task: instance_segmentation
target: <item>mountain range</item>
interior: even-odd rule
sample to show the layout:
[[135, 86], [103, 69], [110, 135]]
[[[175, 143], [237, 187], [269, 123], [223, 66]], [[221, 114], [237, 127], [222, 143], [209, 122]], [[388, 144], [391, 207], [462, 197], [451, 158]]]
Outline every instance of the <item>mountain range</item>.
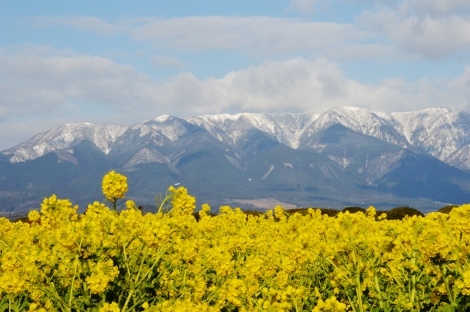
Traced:
[[239, 205], [249, 208], [266, 208], [274, 203], [281, 203], [287, 207], [315, 207], [374, 206], [385, 209], [400, 205], [409, 205], [427, 212], [449, 204], [459, 204], [470, 202], [470, 114], [451, 108], [432, 108], [413, 112], [385, 113], [354, 107], [337, 107], [319, 114], [305, 113], [258, 114], [253, 113], [209, 115], [186, 118], [165, 116], [131, 125], [72, 123], [41, 133], [18, 145], [0, 152], [0, 212], [21, 211], [39, 207], [41, 199], [54, 193], [61, 197], [69, 198], [83, 210], [87, 203], [103, 199], [100, 183], [103, 175], [112, 169], [128, 176], [129, 188], [128, 196], [143, 205], [156, 204], [156, 196], [163, 196], [170, 185], [185, 185], [200, 203]]

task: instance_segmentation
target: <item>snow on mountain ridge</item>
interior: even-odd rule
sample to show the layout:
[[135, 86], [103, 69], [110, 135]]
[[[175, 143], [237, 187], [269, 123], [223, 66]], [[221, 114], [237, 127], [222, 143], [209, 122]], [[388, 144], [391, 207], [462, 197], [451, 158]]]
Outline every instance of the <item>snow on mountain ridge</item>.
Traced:
[[163, 118], [158, 117], [154, 120], [144, 122], [132, 125], [131, 128], [134, 130], [140, 130], [140, 136], [142, 137], [149, 134], [153, 137], [163, 135], [171, 141], [176, 141], [187, 132], [185, 128], [182, 124], [181, 126], [180, 120], [184, 120], [177, 117], [167, 116], [169, 115], [164, 115]]
[[344, 107], [336, 107], [329, 110], [320, 115], [305, 132], [306, 137], [309, 137], [335, 124], [340, 124], [350, 129], [363, 134], [374, 137], [404, 148], [410, 147], [408, 141], [395, 128], [389, 121], [390, 120], [385, 113], [378, 113], [362, 108], [342, 106]]
[[124, 166], [125, 167], [131, 167], [138, 164], [157, 162], [162, 163], [169, 163], [169, 159], [165, 156], [158, 152], [154, 150], [149, 150], [148, 148], [144, 148], [133, 156]]
[[390, 114], [397, 123], [397, 130], [401, 132], [406, 138], [410, 144], [425, 153], [427, 153], [443, 161], [448, 161], [446, 160], [466, 145], [470, 143], [470, 115], [453, 108], [444, 108], [431, 108], [418, 111], [401, 113], [394, 113]]
[[251, 126], [268, 134], [280, 142], [294, 148], [298, 147], [300, 138], [307, 127], [320, 115], [316, 114], [302, 113], [297, 114], [293, 113], [269, 114], [241, 113], [233, 115], [228, 114], [210, 115], [205, 115], [196, 117], [186, 118], [187, 121], [203, 128], [221, 141], [232, 144], [234, 144], [244, 132], [243, 122], [250, 124]]
[[[294, 148], [298, 148], [303, 135], [311, 135], [327, 128], [335, 123], [339, 123], [348, 128], [360, 133], [371, 136], [404, 148], [411, 148], [418, 152], [427, 153], [439, 159], [462, 169], [470, 169], [470, 156], [463, 152], [458, 152], [463, 148], [469, 149], [470, 139], [470, 115], [453, 108], [430, 108], [417, 111], [389, 113], [372, 111], [368, 109], [348, 106], [339, 106], [331, 109], [321, 114], [304, 113], [296, 114], [292, 113], [272, 114], [253, 114], [245, 113], [233, 115], [226, 114], [199, 116], [208, 123], [203, 127], [220, 140], [225, 141], [232, 125], [240, 118], [244, 118], [249, 121], [252, 126], [276, 138], [279, 142]], [[238, 129], [231, 134], [232, 139], [236, 141], [236, 137], [244, 133]]]
[[272, 117], [277, 123], [282, 130], [283, 137], [279, 141], [295, 149], [300, 145], [300, 140], [306, 129], [310, 126], [317, 120], [320, 115], [319, 114], [297, 113], [299, 114], [289, 113], [283, 113], [279, 114], [272, 115]]
[[[228, 142], [228, 137], [225, 132], [219, 124], [219, 123], [224, 122], [218, 117], [221, 115], [212, 115], [216, 118], [213, 118], [209, 115], [200, 116], [196, 117], [186, 118], [186, 121], [201, 128], [205, 130], [212, 135], [222, 142]], [[224, 120], [226, 119], [221, 118]], [[232, 115], [227, 115], [230, 116]], [[234, 142], [229, 142], [232, 143]]]
[[11, 163], [20, 162], [37, 158], [49, 152], [64, 149], [71, 147], [73, 143], [86, 139], [92, 142], [102, 151], [107, 155], [110, 150], [110, 146], [116, 139], [122, 135], [127, 128], [127, 126], [112, 124], [73, 123], [70, 123], [43, 133], [39, 134], [28, 140], [2, 153], [13, 156], [9, 159]]
[[[470, 157], [466, 151], [470, 150], [470, 114], [451, 108], [432, 108], [411, 112], [385, 113], [371, 111], [363, 108], [343, 106], [330, 109], [321, 114], [307, 113], [281, 113], [277, 114], [253, 113], [206, 115], [184, 118], [163, 115], [151, 120], [129, 126], [110, 124], [71, 123], [37, 135], [26, 141], [2, 152], [7, 155], [11, 155], [10, 162], [22, 162], [34, 159], [49, 152], [68, 149], [82, 140], [89, 140], [105, 153], [109, 153], [117, 139], [122, 137], [126, 130], [139, 131], [138, 136], [143, 137], [149, 135], [157, 140], [160, 147], [166, 141], [165, 136], [171, 143], [179, 140], [189, 130], [188, 125], [204, 130], [225, 144], [236, 145], [239, 140], [252, 129], [258, 129], [279, 142], [296, 149], [305, 138], [338, 123], [357, 132], [380, 139], [398, 146], [429, 154], [460, 169], [470, 169]], [[160, 157], [145, 153], [139, 156], [138, 161]]]

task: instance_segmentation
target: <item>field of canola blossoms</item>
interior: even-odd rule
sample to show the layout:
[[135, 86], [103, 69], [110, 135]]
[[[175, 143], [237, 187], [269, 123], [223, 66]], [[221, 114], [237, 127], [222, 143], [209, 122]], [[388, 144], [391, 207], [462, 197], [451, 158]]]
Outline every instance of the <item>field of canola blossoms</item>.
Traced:
[[112, 171], [103, 178], [103, 192], [111, 205], [95, 202], [89, 205], [85, 214], [77, 214], [78, 207], [72, 205], [68, 199], [45, 198], [40, 211], [29, 212], [29, 223], [0, 219], [0, 311], [266, 311], [468, 311], [470, 307], [470, 204], [452, 210], [450, 214], [431, 213], [424, 217], [411, 217], [402, 221], [384, 220], [384, 216], [375, 217], [375, 208], [371, 207], [365, 213], [341, 213], [334, 219], [310, 208], [307, 215], [294, 214], [288, 217], [279, 206], [261, 216], [246, 216], [239, 208], [221, 207], [218, 215], [211, 217], [209, 205], [202, 205], [199, 222], [192, 215], [197, 200], [188, 194], [185, 188], [169, 188], [167, 196], [156, 212], [143, 214], [131, 200], [124, 201], [127, 184], [125, 177]]

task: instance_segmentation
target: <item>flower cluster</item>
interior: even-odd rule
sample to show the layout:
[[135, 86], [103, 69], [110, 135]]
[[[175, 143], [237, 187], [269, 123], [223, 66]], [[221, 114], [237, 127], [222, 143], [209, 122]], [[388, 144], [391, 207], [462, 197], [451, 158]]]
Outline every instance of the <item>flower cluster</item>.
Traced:
[[103, 177], [102, 185], [102, 189], [104, 196], [105, 194], [106, 199], [115, 204], [117, 200], [125, 197], [125, 194], [128, 190], [127, 179], [125, 176], [115, 172], [116, 171], [111, 171]]
[[[449, 214], [431, 213], [424, 217], [410, 217], [402, 221], [377, 218], [373, 206], [364, 213], [341, 213], [334, 217], [323, 216], [319, 210], [309, 209], [306, 215], [286, 213], [280, 206], [261, 215], [246, 215], [240, 208], [221, 207], [218, 215], [211, 216], [209, 204], [202, 205], [198, 218], [193, 217], [197, 200], [183, 188], [170, 187], [165, 202], [170, 206], [167, 212], [143, 213], [133, 201], [128, 200], [119, 212], [97, 201], [87, 206], [86, 214], [79, 214], [70, 201], [52, 196], [44, 200], [39, 211], [30, 211], [29, 222], [12, 222], [0, 217], [0, 306], [23, 311], [87, 310], [106, 311], [410, 311], [470, 310], [470, 204], [456, 208]], [[128, 187], [124, 176], [111, 172], [103, 178], [103, 189], [111, 201], [124, 197]]]

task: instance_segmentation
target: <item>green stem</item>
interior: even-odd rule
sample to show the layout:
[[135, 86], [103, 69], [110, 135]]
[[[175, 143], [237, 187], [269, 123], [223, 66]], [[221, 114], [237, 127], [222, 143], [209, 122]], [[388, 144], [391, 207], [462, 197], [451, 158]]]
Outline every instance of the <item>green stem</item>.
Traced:
[[443, 277], [444, 283], [447, 291], [448, 297], [453, 307], [457, 307], [454, 296], [449, 284], [447, 276], [446, 271], [442, 264], [439, 264], [439, 266], [441, 273]]
[[141, 273], [142, 272], [142, 268], [146, 258], [148, 254], [148, 249], [147, 247], [144, 255], [141, 260], [141, 263], [140, 263], [138, 272], [136, 277], [135, 280], [138, 281]]
[[172, 197], [167, 195], [161, 203], [158, 210], [157, 209], [157, 214], [161, 212], [165, 203]]
[[77, 271], [79, 254], [78, 253], [80, 252], [82, 243], [83, 241], [83, 237], [82, 237], [79, 245], [78, 252], [75, 258], [74, 273], [71, 284], [70, 288], [69, 301], [68, 303], [70, 308], [69, 309], [71, 312], [73, 294], [74, 290], [74, 282], [76, 277]]
[[357, 310], [353, 301], [350, 297], [351, 296], [347, 295], [348, 299], [349, 302], [353, 311], [353, 312], [357, 312]]
[[130, 271], [129, 264], [128, 265], [129, 261], [128, 256], [126, 250], [126, 246], [123, 244], [122, 243], [123, 249], [123, 253], [125, 261], [123, 262], [125, 263], [128, 274], [131, 275]]
[[356, 274], [356, 294], [358, 299], [359, 311], [363, 312], [362, 294], [362, 289], [360, 279], [360, 274], [358, 271]]
[[125, 311], [130, 300], [133, 294], [134, 290], [133, 288], [129, 293], [129, 294], [122, 309], [122, 312], [126, 312]]
[[364, 311], [363, 307], [362, 298], [362, 290], [360, 278], [360, 273], [356, 257], [354, 250], [353, 249], [352, 255], [355, 272], [356, 295], [357, 297], [359, 307], [359, 311], [363, 312]]
[[[155, 266], [163, 255], [165, 251], [163, 248], [160, 248], [160, 253], [157, 258], [147, 272], [140, 277], [142, 267], [139, 268], [139, 271], [135, 281], [128, 281], [127, 285], [129, 285], [131, 289], [129, 292], [128, 297], [127, 297], [122, 311], [124, 311], [133, 295], [136, 289], [140, 286], [153, 270]], [[123, 287], [121, 295], [119, 297], [119, 302], [120, 302], [123, 295], [124, 295], [124, 291], [127, 287], [128, 286], [124, 287]], [[141, 263], [141, 267], [145, 258], [146, 257], [143, 257], [143, 259]], [[129, 276], [132, 277], [132, 276], [129, 270]]]
[[374, 277], [375, 281], [375, 286], [378, 292], [379, 298], [379, 304], [381, 309], [383, 309], [382, 293], [381, 293], [378, 277], [376, 273]]
[[[414, 272], [413, 272], [411, 277], [411, 281], [410, 288], [411, 286], [410, 301], [413, 305], [415, 300], [416, 286], [416, 276]], [[415, 257], [415, 253], [416, 253], [413, 249], [413, 253], [412, 262], [413, 266], [415, 266], [415, 261], [416, 263]], [[413, 268], [414, 270], [414, 267]]]

